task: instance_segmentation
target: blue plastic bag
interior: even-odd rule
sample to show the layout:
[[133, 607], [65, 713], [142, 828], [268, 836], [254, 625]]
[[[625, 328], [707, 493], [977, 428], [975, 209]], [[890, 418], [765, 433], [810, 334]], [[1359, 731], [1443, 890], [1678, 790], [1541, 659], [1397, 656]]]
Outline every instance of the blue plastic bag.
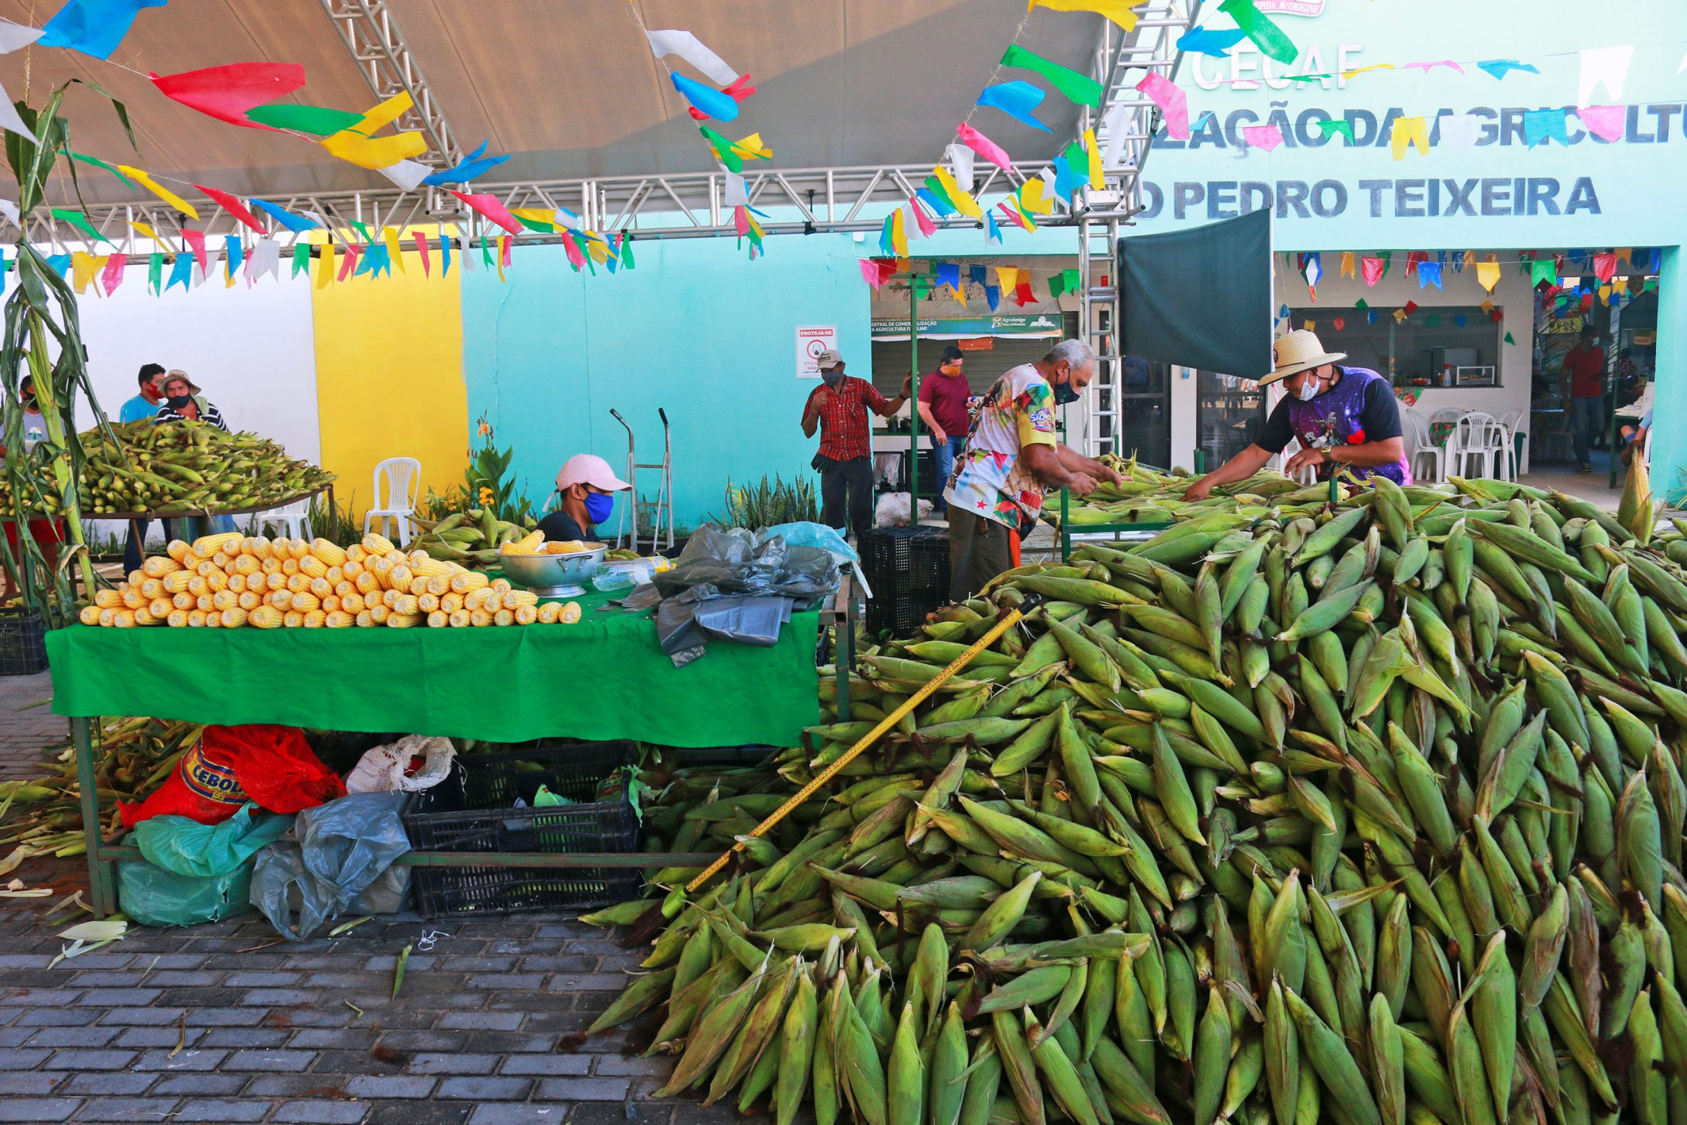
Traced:
[[858, 554], [848, 543], [841, 532], [837, 529], [821, 523], [803, 521], [783, 524], [763, 529], [758, 534], [758, 542], [764, 543], [775, 537], [783, 538], [788, 545], [812, 547], [828, 551], [841, 565], [860, 561]]
[[150, 926], [184, 926], [214, 921], [244, 913], [250, 909], [249, 896], [254, 862], [247, 860], [228, 872], [206, 877], [181, 875], [144, 861], [120, 862], [117, 871], [119, 907], [133, 921]]

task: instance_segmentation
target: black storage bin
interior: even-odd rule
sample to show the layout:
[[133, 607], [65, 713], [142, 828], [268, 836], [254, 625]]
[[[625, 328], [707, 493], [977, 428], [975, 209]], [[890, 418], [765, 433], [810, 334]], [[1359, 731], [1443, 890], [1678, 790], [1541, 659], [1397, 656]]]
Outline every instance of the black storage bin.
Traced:
[[48, 662], [44, 639], [46, 626], [39, 616], [22, 609], [0, 609], [0, 675], [33, 675], [47, 670]]
[[[619, 768], [637, 764], [636, 746], [630, 741], [599, 743], [547, 743], [523, 750], [463, 757], [447, 780], [408, 799], [401, 817], [412, 847], [422, 851], [520, 853], [633, 852], [639, 849], [639, 821], [629, 801], [595, 802], [598, 784]], [[639, 894], [643, 873], [637, 868], [444, 867], [418, 866], [412, 868], [416, 907], [424, 917], [595, 906], [626, 900]], [[541, 784], [577, 804], [531, 807]], [[517, 797], [527, 802], [528, 808], [512, 808]]]
[[950, 545], [946, 528], [923, 526], [868, 529], [860, 545], [861, 567], [874, 596], [867, 603], [866, 624], [871, 633], [888, 629], [898, 637], [909, 636], [922, 624], [927, 614], [949, 603], [950, 571]]

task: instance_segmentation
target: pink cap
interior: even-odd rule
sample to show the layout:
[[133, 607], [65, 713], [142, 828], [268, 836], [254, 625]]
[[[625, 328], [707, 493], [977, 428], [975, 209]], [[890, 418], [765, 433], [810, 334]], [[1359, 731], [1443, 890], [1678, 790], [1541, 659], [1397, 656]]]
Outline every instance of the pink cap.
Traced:
[[559, 472], [556, 484], [558, 491], [565, 491], [574, 484], [584, 483], [609, 492], [626, 490], [632, 487], [614, 475], [609, 465], [603, 458], [589, 454], [577, 454], [566, 461]]

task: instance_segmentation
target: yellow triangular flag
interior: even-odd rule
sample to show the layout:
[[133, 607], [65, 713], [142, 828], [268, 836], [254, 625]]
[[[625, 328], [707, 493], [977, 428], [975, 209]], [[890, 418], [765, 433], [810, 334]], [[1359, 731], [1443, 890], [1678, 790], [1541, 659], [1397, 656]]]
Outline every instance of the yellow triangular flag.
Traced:
[[1011, 267], [997, 266], [996, 272], [1000, 289], [1004, 292], [1011, 292], [1016, 288], [1020, 271], [1018, 267]]
[[406, 272], [403, 260], [403, 256], [399, 241], [399, 232], [392, 227], [388, 226], [383, 228], [383, 238], [391, 260], [400, 272]]
[[98, 267], [96, 259], [91, 255], [82, 250], [72, 252], [72, 281], [75, 291], [79, 294], [84, 293], [96, 274]]
[[1501, 275], [1501, 270], [1497, 260], [1497, 255], [1490, 254], [1488, 261], [1476, 264], [1476, 273], [1478, 281], [1487, 292], [1492, 293]]
[[1467, 250], [1463, 252], [1463, 264], [1464, 268], [1473, 268], [1476, 264], [1476, 253], [1472, 250]]
[[1344, 80], [1350, 80], [1357, 75], [1378, 70], [1391, 70], [1396, 68], [1391, 64], [1382, 63], [1346, 70], [1341, 75]]
[[318, 267], [315, 285], [315, 289], [324, 289], [334, 278], [336, 253], [334, 244], [331, 239], [323, 245], [318, 262]]
[[1604, 284], [1598, 289], [1598, 294], [1602, 305], [1608, 305], [1612, 287], [1610, 284]]
[[607, 262], [609, 256], [607, 248], [601, 239], [594, 237], [586, 239], [586, 249], [593, 261], [599, 264], [603, 264]]
[[893, 213], [892, 220], [892, 247], [898, 258], [905, 258], [908, 253], [908, 245], [902, 208], [898, 207]]
[[407, 92], [401, 92], [374, 107], [364, 115], [357, 125], [349, 127], [353, 130], [371, 136], [380, 129], [392, 123], [414, 106], [413, 97]]
[[1039, 177], [1034, 177], [1025, 181], [1017, 193], [1021, 213], [1031, 213], [1046, 214], [1052, 212], [1052, 201], [1045, 197], [1046, 183]]
[[554, 209], [542, 208], [509, 208], [510, 214], [519, 219], [524, 219], [531, 222], [549, 225], [554, 229], [557, 225], [557, 214]]
[[193, 206], [177, 195], [155, 182], [149, 174], [144, 171], [124, 165], [118, 165], [119, 170], [129, 178], [139, 183], [169, 205], [192, 219], [199, 219], [199, 214]]
[[1628, 279], [1625, 277], [1616, 277], [1612, 279], [1611, 287], [1614, 292], [1621, 294], [1627, 292]]
[[1309, 319], [1303, 322], [1303, 329], [1309, 332], [1316, 332], [1316, 321]]
[[1095, 12], [1109, 19], [1126, 32], [1134, 30], [1138, 22], [1138, 17], [1131, 9], [1141, 6], [1147, 0], [1031, 0], [1027, 10], [1042, 7], [1064, 12]]
[[1402, 309], [1395, 309], [1392, 315], [1397, 323], [1403, 323], [1407, 318], [1406, 312]]
[[154, 240], [156, 242], [162, 241], [151, 226], [146, 223], [129, 220], [128, 224], [131, 228], [144, 237]]
[[732, 153], [746, 159], [759, 159], [770, 160], [773, 156], [772, 149], [764, 147], [759, 131], [732, 143], [730, 147]]
[[334, 156], [363, 168], [378, 171], [405, 160], [423, 155], [427, 149], [426, 140], [420, 132], [406, 132], [379, 138], [370, 138], [358, 131], [346, 129], [325, 137], [319, 143]]
[[914, 269], [914, 264], [911, 259], [899, 256], [896, 260], [897, 273], [912, 273]]
[[1344, 277], [1356, 277], [1356, 254], [1350, 251], [1341, 253], [1339, 276]]
[[1089, 155], [1089, 183], [1092, 190], [1099, 191], [1103, 189], [1104, 185], [1101, 155], [1093, 128], [1085, 130], [1083, 136], [1084, 147]]
[[944, 167], [938, 166], [933, 168], [933, 174], [942, 186], [949, 199], [961, 214], [973, 218], [982, 217], [982, 208], [971, 194], [961, 189], [951, 173]]

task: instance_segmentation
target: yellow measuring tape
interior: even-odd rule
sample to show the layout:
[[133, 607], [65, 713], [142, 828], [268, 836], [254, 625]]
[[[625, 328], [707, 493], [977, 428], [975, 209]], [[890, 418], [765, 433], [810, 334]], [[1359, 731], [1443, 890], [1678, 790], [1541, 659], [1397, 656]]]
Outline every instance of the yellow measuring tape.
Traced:
[[[976, 642], [881, 721], [867, 734], [753, 829], [749, 835], [760, 838], [808, 799], [839, 772], [946, 682], [1023, 618], [1023, 610], [1016, 608], [1011, 610]], [[686, 886], [687, 893], [694, 893], [728, 863], [734, 852], [744, 852], [744, 844], [739, 841]]]

